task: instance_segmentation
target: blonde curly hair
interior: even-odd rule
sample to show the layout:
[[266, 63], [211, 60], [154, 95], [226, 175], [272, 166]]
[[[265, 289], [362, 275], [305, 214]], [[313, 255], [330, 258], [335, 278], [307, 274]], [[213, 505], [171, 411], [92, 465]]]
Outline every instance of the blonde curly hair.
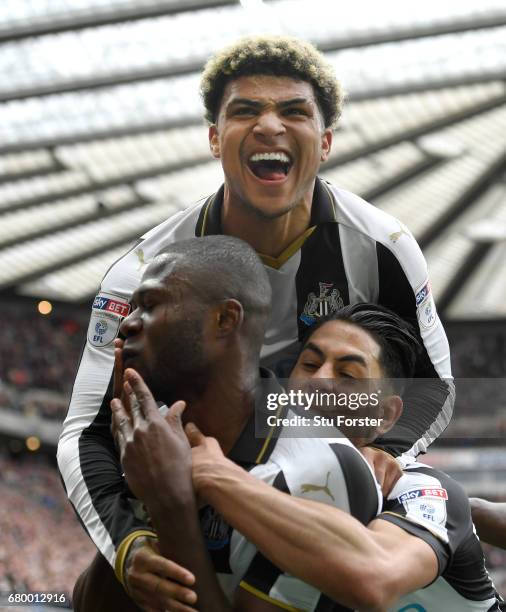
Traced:
[[211, 124], [216, 122], [225, 87], [227, 83], [242, 76], [259, 75], [283, 76], [310, 83], [313, 87], [317, 101], [323, 116], [325, 127], [334, 127], [340, 115], [344, 96], [342, 88], [335, 75], [332, 67], [312, 44], [293, 37], [283, 36], [249, 36], [241, 39], [216, 54], [207, 62], [201, 78], [200, 91], [206, 111], [205, 117]]

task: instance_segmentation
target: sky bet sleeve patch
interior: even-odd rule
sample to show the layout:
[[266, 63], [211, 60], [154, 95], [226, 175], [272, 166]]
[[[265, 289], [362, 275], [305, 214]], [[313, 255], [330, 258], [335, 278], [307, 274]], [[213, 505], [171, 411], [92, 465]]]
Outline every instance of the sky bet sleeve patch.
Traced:
[[99, 293], [94, 299], [87, 337], [90, 344], [96, 347], [101, 348], [109, 346], [118, 335], [119, 328], [121, 321], [130, 313], [130, 305], [124, 298], [106, 293]]
[[439, 487], [421, 487], [404, 492], [397, 500], [404, 506], [407, 518], [425, 527], [430, 531], [441, 538], [444, 542], [448, 543], [448, 534], [446, 526], [447, 514], [446, 503], [448, 499], [447, 490]]

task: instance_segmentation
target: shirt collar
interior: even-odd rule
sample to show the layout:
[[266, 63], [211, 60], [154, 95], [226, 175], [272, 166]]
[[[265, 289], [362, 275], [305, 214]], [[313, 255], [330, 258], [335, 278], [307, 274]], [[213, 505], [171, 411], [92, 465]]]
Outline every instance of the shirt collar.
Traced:
[[223, 234], [221, 218], [223, 203], [224, 189], [224, 185], [222, 185], [217, 192], [208, 198], [203, 207], [197, 224], [196, 232], [196, 236], [199, 237], [210, 235], [216, 235]]
[[[223, 234], [221, 218], [223, 205], [224, 188], [223, 184], [218, 191], [207, 199], [203, 207], [201, 216], [198, 223], [196, 235], [201, 236]], [[316, 177], [311, 210], [310, 227], [312, 227], [327, 222], [336, 222], [336, 215], [334, 201], [331, 193], [325, 182], [318, 177]]]
[[[260, 372], [261, 384], [259, 384], [255, 400], [255, 409], [249, 419], [235, 444], [228, 455], [229, 459], [244, 467], [256, 464], [262, 464], [267, 462], [275, 446], [277, 438], [279, 434], [279, 428], [275, 427], [271, 427], [268, 432], [266, 437], [261, 438], [256, 436], [256, 411], [260, 411], [268, 413], [266, 406], [265, 395], [272, 392], [278, 393], [284, 391], [272, 371], [265, 368], [260, 368]], [[266, 417], [260, 417], [264, 423]]]
[[333, 197], [329, 188], [326, 182], [318, 177], [316, 177], [315, 186], [312, 203], [311, 213], [310, 226], [314, 226], [329, 222], [336, 222], [336, 211]]

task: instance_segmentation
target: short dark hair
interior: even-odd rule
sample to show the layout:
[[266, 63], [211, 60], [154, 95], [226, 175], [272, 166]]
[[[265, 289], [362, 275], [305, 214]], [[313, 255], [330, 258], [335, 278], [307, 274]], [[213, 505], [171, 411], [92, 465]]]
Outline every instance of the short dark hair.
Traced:
[[238, 300], [245, 311], [250, 339], [259, 349], [262, 343], [271, 303], [271, 286], [263, 264], [253, 248], [238, 238], [222, 235], [213, 235], [202, 237], [196, 237], [173, 243], [157, 254], [149, 267], [161, 276], [169, 263], [174, 264], [174, 258], [167, 259], [166, 255], [176, 255], [175, 270], [191, 278], [193, 287], [203, 306], [231, 298]]
[[200, 89], [206, 111], [205, 117], [211, 123], [216, 123], [225, 87], [229, 82], [242, 76], [263, 75], [283, 76], [311, 83], [326, 127], [334, 127], [340, 115], [344, 96], [341, 86], [335, 75], [333, 68], [313, 45], [297, 38], [285, 36], [251, 36], [243, 38], [214, 55], [207, 63], [202, 75]]
[[320, 319], [317, 323], [308, 329], [302, 344], [302, 348], [318, 328], [330, 321], [341, 321], [353, 324], [367, 332], [373, 337], [380, 347], [379, 362], [387, 379], [409, 379], [413, 377], [417, 358], [422, 349], [421, 341], [413, 325], [401, 318], [396, 313], [381, 305], [370, 303], [357, 303], [352, 305], [348, 305], [329, 315]]

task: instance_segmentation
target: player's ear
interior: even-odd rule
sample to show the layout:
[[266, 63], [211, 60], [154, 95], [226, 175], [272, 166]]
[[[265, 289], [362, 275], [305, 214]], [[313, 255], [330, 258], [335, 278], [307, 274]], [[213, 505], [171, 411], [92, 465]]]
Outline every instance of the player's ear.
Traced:
[[403, 408], [403, 401], [399, 395], [391, 395], [384, 397], [381, 403], [381, 409], [380, 414], [381, 422], [378, 427], [377, 432], [377, 436], [381, 436], [390, 430], [395, 424], [402, 414]]
[[321, 142], [322, 146], [321, 161], [324, 162], [327, 160], [331, 150], [333, 136], [333, 132], [330, 128], [326, 128], [323, 132], [321, 138], [322, 138]]
[[229, 335], [239, 329], [243, 322], [244, 318], [244, 311], [241, 304], [238, 300], [230, 298], [222, 301], [218, 306], [216, 310], [216, 319], [215, 317], [216, 330], [218, 337], [224, 337]]
[[219, 140], [218, 135], [217, 125], [213, 124], [209, 126], [208, 134], [210, 149], [212, 154], [215, 159], [219, 159], [221, 156]]

